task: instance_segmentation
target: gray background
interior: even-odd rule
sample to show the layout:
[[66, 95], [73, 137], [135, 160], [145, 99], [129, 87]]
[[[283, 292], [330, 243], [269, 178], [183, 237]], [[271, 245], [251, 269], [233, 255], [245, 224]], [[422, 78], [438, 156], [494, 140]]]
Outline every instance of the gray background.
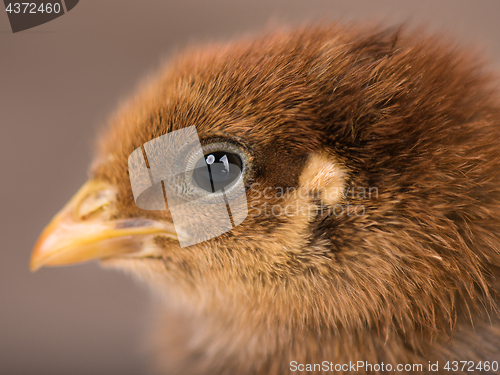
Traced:
[[93, 139], [117, 103], [133, 90], [138, 81], [177, 49], [191, 42], [232, 37], [259, 29], [274, 20], [293, 24], [317, 19], [368, 20], [391, 24], [406, 21], [448, 33], [483, 50], [497, 69], [500, 61], [500, 0], [469, 1], [461, 0], [434, 1], [318, 0], [195, 0], [170, 1], [150, 0], [82, 0], [71, 12], [47, 24], [16, 34], [11, 33], [5, 12], [0, 12], [0, 339], [0, 374], [22, 374], [87, 374], [121, 375], [147, 373], [144, 335], [152, 315], [151, 298], [145, 288], [119, 272], [102, 271], [96, 264], [43, 269], [32, 275], [27, 268], [31, 249], [43, 227], [86, 179], [86, 170], [91, 160]]

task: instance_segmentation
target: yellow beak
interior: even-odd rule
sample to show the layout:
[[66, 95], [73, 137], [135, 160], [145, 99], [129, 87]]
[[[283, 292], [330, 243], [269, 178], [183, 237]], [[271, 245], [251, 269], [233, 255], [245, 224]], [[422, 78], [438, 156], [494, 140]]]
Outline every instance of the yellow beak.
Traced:
[[159, 251], [156, 247], [150, 245], [152, 237], [159, 235], [177, 239], [173, 224], [142, 218], [120, 219], [113, 219], [115, 212], [115, 204], [117, 195], [116, 188], [109, 184], [99, 181], [91, 180], [86, 183], [57, 215], [52, 220], [42, 233], [33, 250], [30, 263], [30, 268], [33, 272], [43, 266], [54, 266], [71, 264], [116, 256], [150, 256]]

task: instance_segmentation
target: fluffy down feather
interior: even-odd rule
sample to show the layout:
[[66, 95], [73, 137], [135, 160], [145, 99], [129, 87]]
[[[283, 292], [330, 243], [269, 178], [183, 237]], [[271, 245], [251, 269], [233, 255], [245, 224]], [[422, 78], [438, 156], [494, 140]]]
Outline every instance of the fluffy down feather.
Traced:
[[[249, 173], [245, 180], [250, 213], [245, 221], [231, 232], [185, 249], [161, 234], [154, 236], [155, 257], [110, 257], [102, 263], [132, 271], [167, 296], [156, 332], [159, 371], [170, 374], [290, 374], [290, 362], [305, 363], [364, 361], [372, 363], [417, 363], [440, 362], [440, 370], [448, 360], [489, 361], [500, 359], [500, 326], [497, 310], [500, 268], [500, 102], [491, 85], [492, 79], [469, 50], [416, 30], [330, 25], [283, 29], [225, 44], [215, 44], [186, 51], [140, 89], [138, 94], [121, 108], [100, 140], [98, 159], [91, 171], [92, 179], [111, 183], [117, 190], [116, 212], [111, 220], [139, 217], [164, 222], [172, 221], [168, 211], [145, 211], [134, 206], [126, 163], [131, 152], [145, 142], [174, 130], [195, 124], [203, 145], [214, 139], [229, 139], [244, 146], [249, 157]], [[322, 210], [334, 207], [362, 207], [362, 214]], [[286, 189], [305, 190], [305, 195], [275, 194]], [[278, 207], [289, 214], [265, 214], [270, 207]]]

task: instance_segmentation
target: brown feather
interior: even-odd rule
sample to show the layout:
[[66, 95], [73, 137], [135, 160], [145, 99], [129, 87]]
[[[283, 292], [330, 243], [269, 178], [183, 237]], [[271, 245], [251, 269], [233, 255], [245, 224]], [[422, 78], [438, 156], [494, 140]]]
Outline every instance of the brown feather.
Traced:
[[[158, 368], [167, 374], [289, 374], [291, 361], [306, 363], [365, 361], [373, 363], [422, 363], [426, 373], [428, 362], [461, 360], [484, 361], [500, 360], [500, 326], [497, 310], [500, 269], [500, 126], [499, 99], [489, 83], [493, 81], [471, 53], [438, 37], [397, 29], [325, 25], [264, 33], [259, 37], [188, 50], [142, 88], [137, 96], [121, 108], [101, 141], [98, 161], [92, 170], [92, 176], [115, 184], [120, 190], [120, 213], [125, 217], [142, 216], [171, 221], [169, 212], [145, 211], [135, 207], [128, 178], [127, 159], [132, 151], [153, 138], [194, 124], [203, 143], [218, 137], [238, 141], [247, 148], [252, 165], [246, 182], [250, 216], [231, 232], [185, 249], [158, 235], [155, 243], [164, 250], [162, 258], [108, 260], [105, 264], [126, 268], [146, 279], [168, 297], [161, 325], [158, 329]], [[305, 212], [292, 208], [289, 215], [264, 215], [264, 207], [332, 207], [336, 204], [364, 207], [363, 215]], [[306, 189], [306, 197], [276, 196], [276, 191]], [[359, 194], [359, 188], [374, 188], [372, 196]], [[273, 193], [271, 198], [263, 198], [264, 188]]]

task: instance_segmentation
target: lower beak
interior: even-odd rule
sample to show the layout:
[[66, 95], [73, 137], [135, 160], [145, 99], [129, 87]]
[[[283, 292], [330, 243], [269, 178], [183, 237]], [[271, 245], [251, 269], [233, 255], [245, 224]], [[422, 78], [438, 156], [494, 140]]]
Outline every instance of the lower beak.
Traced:
[[42, 233], [33, 250], [30, 264], [30, 268], [33, 272], [43, 266], [53, 266], [66, 265], [98, 259], [120, 256], [150, 256], [159, 251], [155, 246], [150, 245], [153, 237], [160, 235], [171, 238], [177, 239], [176, 233], [172, 224], [143, 218], [115, 219], [116, 188], [109, 184], [90, 179], [52, 220]]

